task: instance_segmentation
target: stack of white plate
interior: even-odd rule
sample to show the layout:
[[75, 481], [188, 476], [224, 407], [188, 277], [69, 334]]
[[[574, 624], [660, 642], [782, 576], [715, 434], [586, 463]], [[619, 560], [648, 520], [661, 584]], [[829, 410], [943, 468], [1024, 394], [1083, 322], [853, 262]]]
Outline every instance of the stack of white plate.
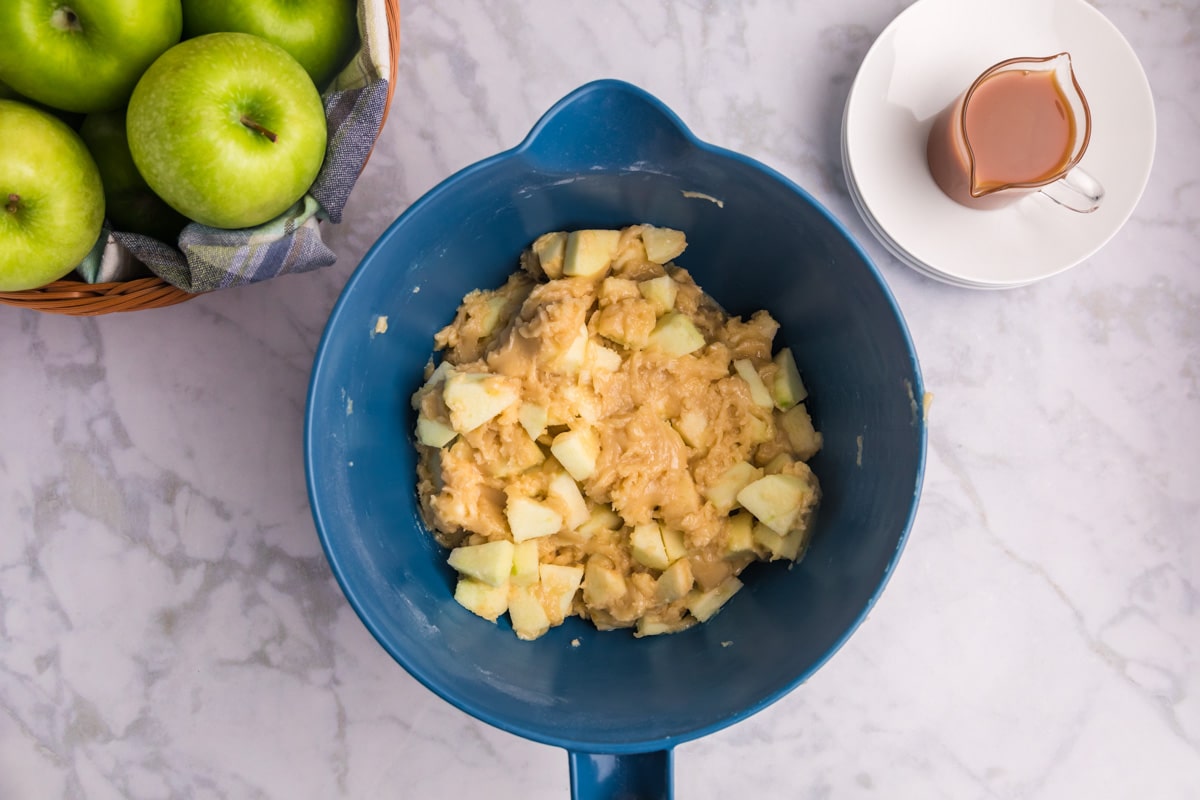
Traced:
[[[929, 277], [965, 288], [998, 289], [1024, 286], [1067, 270], [1095, 253], [1123, 226], [1142, 195], [1154, 157], [1155, 113], [1149, 86], [1139, 60], [1119, 31], [1085, 0], [917, 0], [886, 28], [867, 54], [852, 85], [845, 109], [842, 134], [843, 167], [852, 199], [869, 228], [900, 261]], [[1092, 112], [1092, 137], [1080, 166], [1104, 185], [1105, 195], [1101, 208], [1090, 214], [1074, 213], [1035, 193], [1003, 209], [981, 210], [961, 206], [944, 195], [930, 177], [925, 158], [926, 141], [933, 118], [989, 66], [1007, 58], [1048, 56], [1065, 51], [1071, 54], [1074, 71]]]

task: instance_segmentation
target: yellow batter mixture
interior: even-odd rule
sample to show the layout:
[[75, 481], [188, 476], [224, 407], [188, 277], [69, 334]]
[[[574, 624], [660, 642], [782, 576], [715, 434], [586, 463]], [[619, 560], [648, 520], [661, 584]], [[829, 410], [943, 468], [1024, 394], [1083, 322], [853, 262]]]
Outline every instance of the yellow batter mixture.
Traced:
[[460, 576], [455, 599], [493, 622], [506, 612], [518, 637], [533, 640], [571, 615], [581, 615], [602, 629], [633, 627], [639, 636], [678, 631], [709, 618], [742, 586], [737, 575], [752, 561], [801, 558], [820, 493], [817, 479], [806, 463], [822, 446], [803, 403], [806, 393], [789, 349], [772, 354], [778, 323], [764, 310], [745, 319], [727, 316], [674, 261], [687, 246], [680, 231], [640, 225], [621, 229], [546, 233], [521, 256], [521, 268], [499, 289], [473, 291], [465, 297], [453, 322], [434, 337], [443, 359], [412, 398], [417, 420], [419, 490], [423, 513]]

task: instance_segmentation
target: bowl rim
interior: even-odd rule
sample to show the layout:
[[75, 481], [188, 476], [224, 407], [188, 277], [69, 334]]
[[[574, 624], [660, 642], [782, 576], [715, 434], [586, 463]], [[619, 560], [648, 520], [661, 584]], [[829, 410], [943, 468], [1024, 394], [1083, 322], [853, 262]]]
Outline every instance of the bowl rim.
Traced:
[[[671, 109], [647, 91], [621, 80], [601, 79], [584, 84], [563, 97], [544, 113], [518, 145], [466, 166], [435, 185], [399, 215], [369, 249], [341, 290], [315, 351], [306, 400], [304, 427], [304, 466], [311, 514], [328, 564], [350, 606], [378, 644], [415, 680], [453, 707], [493, 727], [535, 742], [572, 751], [621, 755], [670, 750], [683, 743], [707, 736], [751, 717], [791, 693], [827, 663], [861, 626], [889, 583], [912, 530], [922, 490], [927, 454], [927, 429], [924, 411], [918, 406], [925, 394], [923, 376], [908, 326], [891, 289], [863, 247], [828, 209], [794, 181], [756, 159], [706, 142], [696, 137]], [[716, 157], [730, 159], [760, 171], [804, 199], [841, 234], [873, 276], [899, 328], [913, 378], [911, 389], [918, 440], [912, 502], [893, 551], [878, 584], [858, 614], [820, 658], [775, 690], [735, 713], [678, 734], [619, 742], [597, 742], [547, 734], [492, 713], [463, 699], [452, 686], [414, 666], [404, 651], [388, 643], [348, 582], [330, 543], [314, 481], [314, 403], [329, 341], [349, 294], [365, 266], [397, 231], [460, 181], [505, 160], [529, 154], [542, 133], [559, 113], [592, 94], [616, 92], [631, 95], [652, 107], [677, 129], [687, 146]]]

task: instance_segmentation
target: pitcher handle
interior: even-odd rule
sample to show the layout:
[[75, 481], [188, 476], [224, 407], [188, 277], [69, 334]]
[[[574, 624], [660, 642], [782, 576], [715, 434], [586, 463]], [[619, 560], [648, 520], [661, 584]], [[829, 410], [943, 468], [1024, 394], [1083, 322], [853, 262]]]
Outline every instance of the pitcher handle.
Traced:
[[1105, 192], [1100, 182], [1083, 170], [1076, 167], [1057, 180], [1038, 190], [1063, 207], [1081, 213], [1091, 213], [1100, 207]]
[[625, 754], [600, 754], [577, 751], [569, 751], [571, 792], [572, 800], [673, 800], [673, 750], [667, 749], [647, 753]]

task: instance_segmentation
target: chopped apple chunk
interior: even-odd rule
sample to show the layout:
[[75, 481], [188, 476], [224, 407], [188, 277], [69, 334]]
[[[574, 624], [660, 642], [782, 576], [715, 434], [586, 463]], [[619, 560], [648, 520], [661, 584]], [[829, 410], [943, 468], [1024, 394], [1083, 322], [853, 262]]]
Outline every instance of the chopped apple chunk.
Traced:
[[743, 511], [731, 516], [727, 522], [726, 549], [727, 555], [734, 556], [755, 551], [753, 534], [754, 520], [750, 513]]
[[565, 247], [563, 265], [563, 274], [567, 276], [581, 276], [586, 277], [599, 276], [608, 270], [616, 254], [621, 234], [620, 230], [577, 230], [568, 235]]
[[694, 617], [701, 622], [705, 622], [720, 610], [743, 586], [742, 582], [736, 577], [731, 576], [715, 587], [707, 591], [693, 590], [688, 596], [685, 604]]
[[788, 348], [783, 348], [775, 355], [774, 362], [778, 368], [773, 381], [772, 394], [776, 405], [781, 411], [786, 411], [805, 399], [807, 395], [807, 391], [801, 379], [792, 351]]
[[657, 349], [670, 356], [675, 357], [686, 355], [702, 348], [707, 342], [690, 318], [681, 313], [672, 311], [660, 318], [649, 336], [648, 347]]
[[674, 427], [683, 439], [685, 443], [694, 448], [704, 448], [710, 443], [712, 436], [712, 429], [707, 417], [703, 412], [696, 410], [684, 410], [679, 418], [674, 421]]
[[594, 472], [599, 452], [599, 440], [592, 430], [585, 428], [564, 431], [555, 437], [550, 448], [553, 455], [574, 479], [581, 482], [587, 480]]
[[666, 264], [683, 253], [686, 248], [686, 235], [681, 231], [668, 228], [648, 227], [642, 230], [642, 239], [645, 247], [648, 260], [658, 264]]
[[557, 279], [562, 277], [565, 251], [568, 236], [566, 232], [558, 231], [544, 234], [534, 241], [532, 248], [544, 273], [551, 279]]
[[602, 530], [615, 531], [622, 526], [624, 520], [609, 506], [603, 505], [591, 508], [589, 519], [580, 526], [576, 532], [586, 538], [590, 538]]
[[733, 509], [738, 504], [738, 493], [749, 484], [763, 476], [762, 470], [745, 461], [739, 461], [734, 464], [723, 473], [714, 484], [704, 490], [704, 495], [718, 511], [725, 513]]
[[450, 413], [451, 426], [460, 433], [469, 433], [499, 415], [520, 399], [520, 381], [499, 375], [454, 372], [446, 377], [443, 392], [443, 399]]
[[628, 587], [624, 578], [620, 572], [613, 568], [602, 564], [600, 560], [594, 557], [588, 560], [585, 569], [585, 576], [583, 586], [585, 602], [590, 606], [598, 608], [605, 608], [624, 597], [628, 591]]
[[633, 558], [643, 565], [652, 569], [664, 570], [670, 565], [663, 540], [661, 528], [657, 523], [652, 522], [635, 526], [630, 535], [630, 541]]
[[664, 275], [638, 282], [638, 288], [643, 297], [651, 303], [660, 317], [673, 309], [677, 295], [678, 287], [674, 280], [668, 275]]
[[585, 572], [584, 567], [549, 564], [541, 564], [540, 569], [540, 579], [544, 606], [552, 622], [557, 624], [570, 615], [575, 596], [581, 585]]
[[823, 438], [815, 429], [804, 403], [800, 403], [779, 415], [778, 423], [799, 459], [806, 461], [819, 451], [823, 443]]
[[668, 562], [672, 563], [687, 555], [687, 548], [684, 534], [681, 530], [663, 527], [661, 533]]
[[516, 544], [513, 549], [512, 568], [510, 583], [516, 586], [527, 586], [537, 583], [540, 577], [539, 568], [539, 547], [537, 539], [529, 539]]
[[800, 553], [804, 540], [804, 531], [798, 529], [791, 531], [785, 535], [781, 535], [761, 522], [755, 525], [753, 529], [753, 539], [771, 554], [771, 561], [782, 559], [796, 561]]
[[568, 473], [558, 473], [550, 482], [547, 491], [547, 502], [553, 504], [563, 517], [565, 525], [568, 530], [576, 530], [590, 518], [590, 513], [586, 501], [575, 480]]
[[416, 435], [419, 442], [424, 445], [440, 449], [454, 439], [458, 434], [453, 428], [437, 420], [419, 416], [416, 425]]
[[508, 499], [505, 511], [513, 539], [517, 543], [550, 535], [558, 532], [563, 527], [563, 517], [554, 509], [544, 503], [523, 496], [515, 496]]
[[770, 392], [752, 362], [747, 359], [739, 359], [732, 362], [736, 372], [747, 384], [750, 390], [752, 400], [760, 407], [769, 408], [773, 407], [774, 401]]
[[498, 586], [509, 581], [512, 572], [514, 553], [514, 545], [506, 540], [498, 540], [475, 545], [460, 546], [451, 550], [448, 560], [449, 565], [461, 574], [494, 586]]
[[519, 638], [529, 641], [538, 638], [549, 630], [551, 622], [547, 613], [531, 587], [514, 586], [509, 589], [508, 604], [508, 611], [513, 630]]
[[548, 410], [543, 406], [531, 403], [523, 403], [518, 411], [518, 421], [528, 434], [530, 438], [536, 441], [546, 430], [548, 418]]
[[694, 578], [687, 558], [676, 561], [661, 574], [656, 582], [656, 598], [662, 603], [671, 603], [686, 596], [693, 586]]
[[469, 578], [460, 578], [456, 586], [454, 597], [458, 603], [478, 616], [493, 622], [508, 610], [509, 585], [494, 586]]
[[811, 496], [812, 490], [808, 483], [796, 476], [785, 474], [776, 474], [763, 477], [745, 486], [737, 495], [737, 501], [761, 522], [780, 535], [786, 535], [791, 529], [805, 505]]

